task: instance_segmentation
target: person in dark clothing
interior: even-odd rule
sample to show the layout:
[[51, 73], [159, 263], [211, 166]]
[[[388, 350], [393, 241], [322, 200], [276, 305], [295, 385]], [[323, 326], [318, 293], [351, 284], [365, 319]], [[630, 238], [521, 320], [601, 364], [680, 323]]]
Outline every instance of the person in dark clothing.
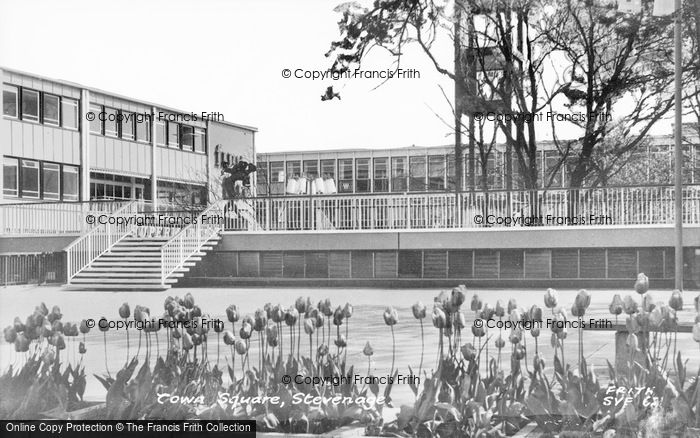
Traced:
[[232, 170], [227, 162], [222, 162], [221, 171], [221, 175], [222, 179], [221, 183], [222, 189], [222, 195], [224, 199], [232, 199], [234, 196], [234, 183], [231, 177], [232, 175]]
[[237, 182], [239, 181], [242, 183], [239, 185], [246, 187], [250, 187], [250, 174], [256, 171], [257, 167], [253, 164], [242, 160], [237, 163], [231, 167], [230, 174], [231, 183], [234, 188], [234, 192], [236, 195], [240, 195], [238, 186]]

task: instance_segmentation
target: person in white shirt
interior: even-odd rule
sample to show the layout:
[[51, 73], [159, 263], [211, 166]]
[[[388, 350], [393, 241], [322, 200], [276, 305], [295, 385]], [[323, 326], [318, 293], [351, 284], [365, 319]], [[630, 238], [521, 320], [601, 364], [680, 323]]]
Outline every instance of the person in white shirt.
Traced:
[[327, 174], [326, 173], [326, 177], [324, 181], [324, 193], [327, 194], [336, 194], [337, 192], [337, 188], [334, 179]]
[[314, 180], [312, 184], [312, 194], [324, 194], [325, 192], [324, 182], [320, 175], [318, 175]]
[[295, 177], [291, 177], [287, 182], [286, 189], [286, 193], [289, 194], [297, 194], [298, 190], [297, 179], [296, 175]]
[[297, 183], [298, 194], [304, 195], [307, 194], [307, 189], [308, 179], [306, 178], [306, 174], [302, 174]]

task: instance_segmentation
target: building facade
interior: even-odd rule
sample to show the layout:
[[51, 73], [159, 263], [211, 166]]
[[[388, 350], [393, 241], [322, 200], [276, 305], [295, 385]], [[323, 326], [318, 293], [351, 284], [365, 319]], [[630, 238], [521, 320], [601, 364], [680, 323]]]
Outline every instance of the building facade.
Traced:
[[3, 118], [0, 122], [0, 147], [2, 162], [0, 178], [3, 182], [0, 203], [37, 202], [65, 202], [99, 200], [143, 200], [180, 204], [204, 204], [220, 195], [220, 166], [223, 161], [235, 161], [242, 157], [251, 160], [255, 155], [255, 128], [223, 121], [220, 114], [194, 113], [119, 95], [69, 82], [42, 77], [9, 69], [1, 69]]

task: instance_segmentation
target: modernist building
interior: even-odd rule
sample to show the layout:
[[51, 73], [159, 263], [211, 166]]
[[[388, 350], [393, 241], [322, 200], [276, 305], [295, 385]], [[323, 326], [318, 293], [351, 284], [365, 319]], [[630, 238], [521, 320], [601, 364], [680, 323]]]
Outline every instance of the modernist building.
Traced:
[[194, 113], [144, 101], [61, 80], [52, 79], [8, 69], [1, 69], [3, 118], [0, 122], [0, 148], [2, 189], [0, 203], [143, 199], [188, 204], [205, 204], [211, 195], [220, 193], [220, 162], [233, 161], [241, 157], [251, 162], [255, 156], [255, 128], [224, 121], [221, 114]]

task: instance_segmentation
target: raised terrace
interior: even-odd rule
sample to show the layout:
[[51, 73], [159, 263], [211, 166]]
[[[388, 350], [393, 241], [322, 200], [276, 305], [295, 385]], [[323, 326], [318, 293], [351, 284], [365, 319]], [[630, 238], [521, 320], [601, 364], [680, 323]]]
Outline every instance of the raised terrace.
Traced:
[[[675, 191], [670, 186], [641, 186], [598, 189], [445, 193], [299, 196], [262, 197], [214, 202], [205, 208], [139, 201], [1, 205], [0, 209], [2, 277], [5, 284], [34, 281], [55, 281], [79, 288], [165, 288], [177, 285], [297, 284], [411, 286], [451, 284], [462, 280], [484, 285], [625, 284], [640, 271], [670, 287], [674, 271], [673, 232]], [[700, 285], [700, 185], [686, 185], [683, 190], [684, 266], [688, 285]]]

